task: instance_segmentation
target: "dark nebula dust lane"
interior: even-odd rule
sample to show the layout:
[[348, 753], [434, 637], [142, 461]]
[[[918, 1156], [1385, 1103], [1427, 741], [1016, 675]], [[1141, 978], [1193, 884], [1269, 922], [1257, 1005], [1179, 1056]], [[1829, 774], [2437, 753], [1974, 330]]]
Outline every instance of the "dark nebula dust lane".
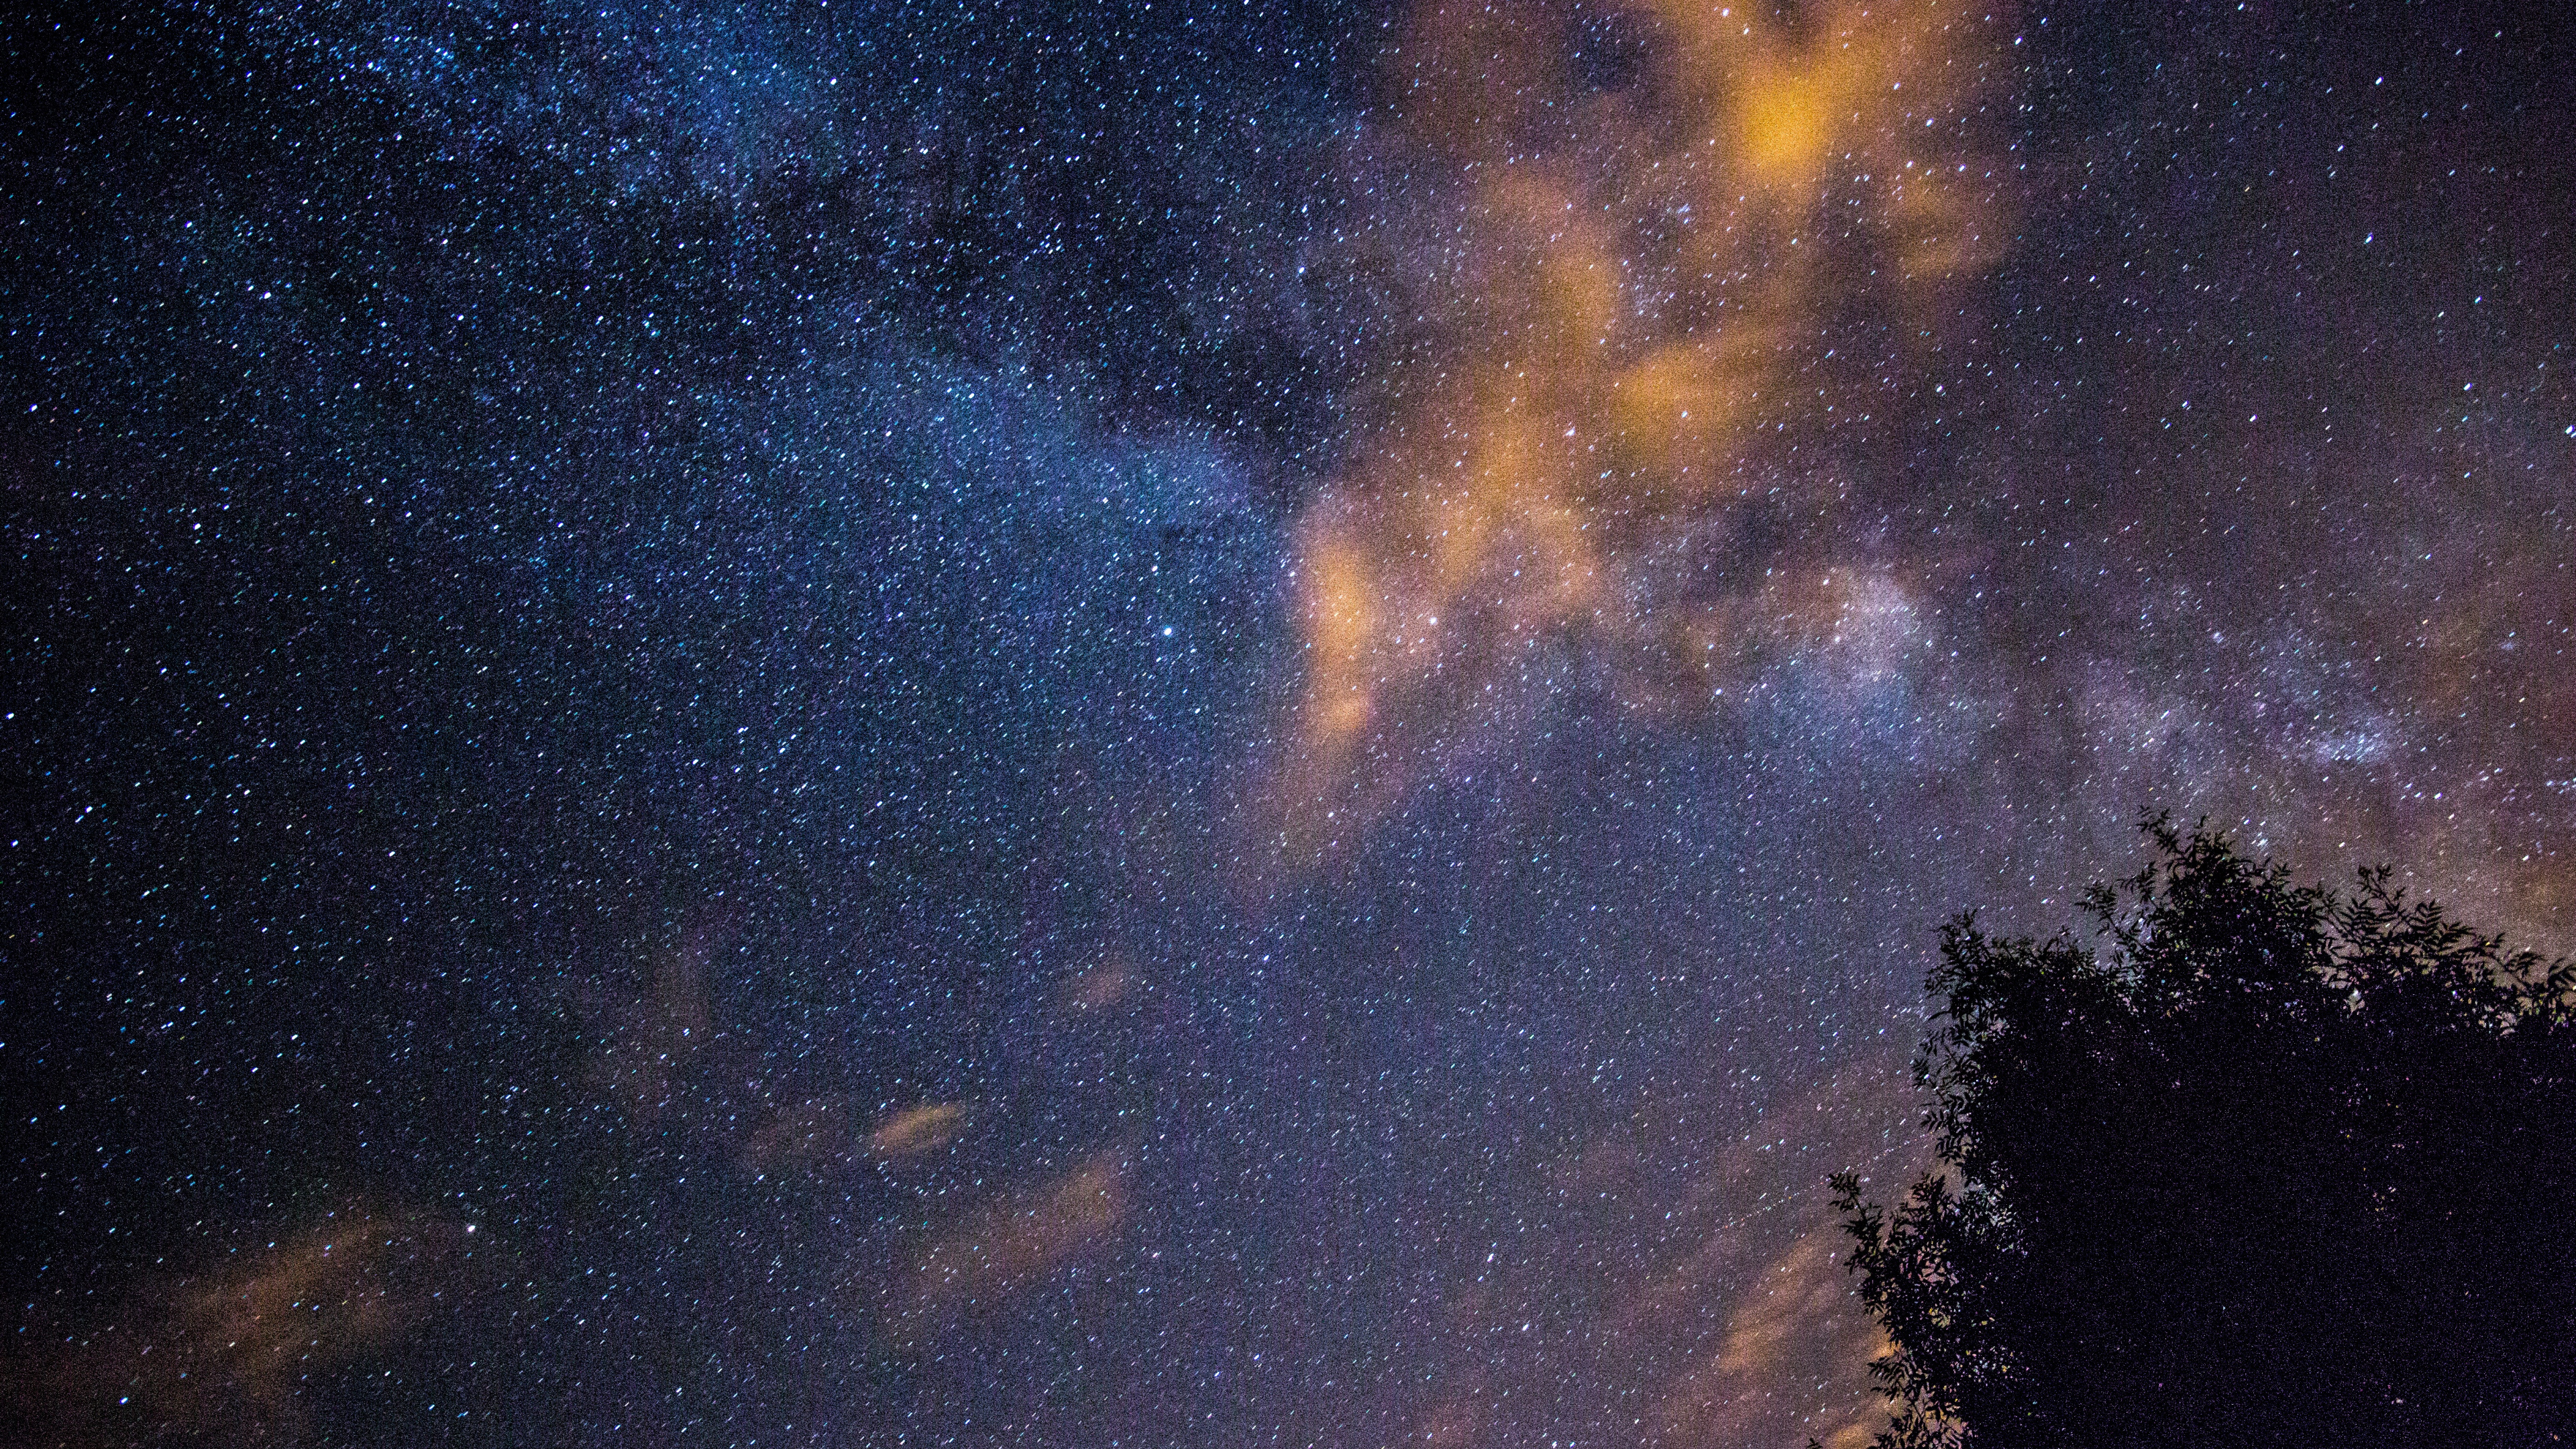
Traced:
[[2465, 916], [2548, 952], [2576, 945], [2575, 34], [2521, 6], [1975, 6], [1946, 1], [1065, 5], [529, 3], [10, 19], [0, 195], [8, 809], [0, 1051], [14, 1128], [7, 1436], [29, 1444], [1858, 1445], [1880, 1423], [1822, 1179], [1848, 1166], [1887, 1182], [1927, 1161], [1908, 1075], [1938, 923], [1973, 905], [2001, 930], [2053, 931], [2082, 884], [2134, 868], [2142, 809], [2210, 819], [2311, 878], [2382, 860]]

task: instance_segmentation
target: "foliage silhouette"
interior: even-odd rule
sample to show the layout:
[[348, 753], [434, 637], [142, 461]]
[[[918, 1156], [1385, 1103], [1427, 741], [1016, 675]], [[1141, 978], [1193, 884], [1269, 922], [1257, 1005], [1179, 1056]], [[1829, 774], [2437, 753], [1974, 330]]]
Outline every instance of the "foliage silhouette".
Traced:
[[2292, 884], [2284, 867], [2241, 855], [2224, 835], [2148, 819], [2156, 859], [2133, 879], [2084, 897], [2107, 948], [1988, 936], [1966, 915], [1948, 925], [1928, 989], [1940, 1006], [1916, 1072], [1935, 1097], [1926, 1119], [1948, 1171], [1926, 1174], [1893, 1209], [1867, 1202], [1853, 1173], [1833, 1180], [1864, 1298], [1894, 1344], [1871, 1368], [1894, 1410], [1878, 1446], [2333, 1444], [2576, 1444], [2576, 963], [2511, 952], [2366, 870], [2351, 894]]

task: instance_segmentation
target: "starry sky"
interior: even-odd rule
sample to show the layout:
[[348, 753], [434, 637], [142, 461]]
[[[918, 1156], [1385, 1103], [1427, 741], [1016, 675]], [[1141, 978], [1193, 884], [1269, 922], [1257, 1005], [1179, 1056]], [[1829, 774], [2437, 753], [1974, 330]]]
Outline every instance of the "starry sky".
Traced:
[[2208, 818], [2313, 879], [2375, 861], [2518, 945], [2576, 947], [2576, 28], [2510, 5], [1160, 0], [1155, 4], [360, 0], [6, 22], [0, 441], [8, 530], [0, 1071], [11, 1111], [8, 1432], [29, 1444], [1852, 1445], [1877, 1424], [1821, 1179], [1850, 1166], [1889, 1186], [1927, 1162], [1907, 1073], [1938, 923], [1969, 906], [2000, 930], [2054, 931], [2081, 885], [2134, 868], [2142, 810]]

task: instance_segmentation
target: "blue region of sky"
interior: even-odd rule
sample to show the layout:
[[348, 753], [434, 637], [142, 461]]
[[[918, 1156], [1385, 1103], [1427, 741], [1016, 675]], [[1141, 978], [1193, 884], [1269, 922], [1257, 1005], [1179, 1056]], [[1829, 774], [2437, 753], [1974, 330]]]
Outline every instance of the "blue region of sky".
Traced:
[[[2384, 859], [2480, 924], [2566, 950], [2576, 844], [2576, 442], [2567, 27], [2506, 8], [2044, 7], [1748, 8], [1761, 49], [1704, 84], [1692, 6], [1420, 6], [810, 4], [203, 7], [116, 22], [12, 20], [6, 185], [9, 863], [0, 1047], [16, 1128], [12, 1432], [27, 1443], [1792, 1444], [1865, 1430], [1868, 1331], [1835, 1262], [1821, 1179], [1852, 1165], [1887, 1183], [1926, 1162], [1905, 1080], [1939, 923], [1961, 910], [2045, 934], [2086, 882], [2135, 868], [2141, 810], [2209, 817], [2311, 878]], [[1583, 272], [1617, 272], [1601, 362], [1543, 338], [1590, 304]], [[1689, 251], [1699, 214], [1734, 204], [1751, 251]], [[1639, 408], [1730, 410], [1660, 453]], [[1698, 294], [1675, 256], [1737, 267]], [[1733, 161], [1689, 159], [1707, 114]]]

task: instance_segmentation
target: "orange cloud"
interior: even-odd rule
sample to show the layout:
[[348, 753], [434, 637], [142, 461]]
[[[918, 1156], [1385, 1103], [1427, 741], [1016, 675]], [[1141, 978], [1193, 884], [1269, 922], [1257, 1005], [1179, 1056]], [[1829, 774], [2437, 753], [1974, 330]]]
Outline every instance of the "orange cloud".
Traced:
[[[1772, 437], [1837, 405], [1831, 389], [1791, 383], [1830, 346], [1832, 319], [1855, 309], [1908, 315], [1934, 308], [1943, 283], [1990, 260], [1996, 208], [1988, 171], [1969, 158], [1963, 119], [1986, 81], [1988, 21], [1948, 0], [1805, 4], [1792, 20], [1766, 7], [1644, 2], [1615, 13], [1634, 74], [1597, 80], [1572, 6], [1500, 2], [1423, 4], [1387, 61], [1400, 161], [1370, 171], [1372, 194], [1411, 185], [1382, 209], [1427, 208], [1414, 252], [1442, 271], [1414, 295], [1433, 349], [1392, 360], [1369, 425], [1297, 530], [1307, 678], [1280, 784], [1281, 842], [1292, 860], [1329, 850], [1425, 775], [1504, 732], [1571, 654], [1639, 701], [1705, 697], [1714, 637], [1764, 636], [1797, 646], [1818, 633], [1801, 615], [1783, 635], [1745, 599], [1766, 585], [1733, 551], [1734, 527]], [[1829, 469], [1764, 470], [1766, 502], [1787, 490], [1830, 505]]]
[[1856, 1369], [1885, 1351], [1886, 1341], [1852, 1289], [1839, 1254], [1844, 1240], [1837, 1223], [1823, 1222], [1809, 1228], [1740, 1285], [1717, 1352], [1671, 1385], [1659, 1409], [1668, 1443], [1717, 1445], [1795, 1441], [1798, 1434], [1838, 1442], [1855, 1433], [1865, 1443], [1884, 1412], [1876, 1396], [1859, 1391]]
[[460, 1311], [494, 1281], [488, 1246], [470, 1225], [412, 1214], [351, 1210], [328, 1218], [205, 1272], [149, 1286], [107, 1329], [81, 1336], [81, 1347], [49, 1363], [22, 1363], [17, 1374], [43, 1386], [23, 1401], [67, 1442], [118, 1442], [212, 1433], [241, 1444], [299, 1439], [306, 1419], [299, 1398], [312, 1379], [345, 1364], [397, 1348], [440, 1317]]
[[881, 1122], [867, 1140], [870, 1149], [882, 1158], [901, 1158], [917, 1156], [948, 1146], [965, 1126], [965, 1107], [958, 1103], [926, 1103], [894, 1113]]
[[893, 1286], [884, 1320], [890, 1337], [908, 1348], [940, 1342], [972, 1318], [995, 1312], [1056, 1271], [1105, 1245], [1129, 1212], [1126, 1153], [1115, 1149], [1097, 1153], [1057, 1176], [981, 1208], [925, 1241]]
[[1440, 1315], [1405, 1332], [1431, 1335], [1433, 1373], [1388, 1384], [1385, 1411], [1426, 1441], [1466, 1444], [1539, 1441], [1554, 1428], [1569, 1385], [1622, 1408], [1623, 1442], [1672, 1446], [1845, 1442], [1886, 1422], [1865, 1367], [1882, 1345], [1844, 1265], [1825, 1178], [1850, 1166], [1881, 1180], [1904, 1180], [1929, 1151], [1916, 1129], [1904, 1053], [1894, 1047], [1746, 1115], [1726, 1105], [1732, 1079], [1716, 1075], [1696, 1090], [1679, 1082], [1641, 1098], [1624, 1117], [1544, 1149], [1546, 1190], [1516, 1206], [1508, 1255], [1470, 1237]]

